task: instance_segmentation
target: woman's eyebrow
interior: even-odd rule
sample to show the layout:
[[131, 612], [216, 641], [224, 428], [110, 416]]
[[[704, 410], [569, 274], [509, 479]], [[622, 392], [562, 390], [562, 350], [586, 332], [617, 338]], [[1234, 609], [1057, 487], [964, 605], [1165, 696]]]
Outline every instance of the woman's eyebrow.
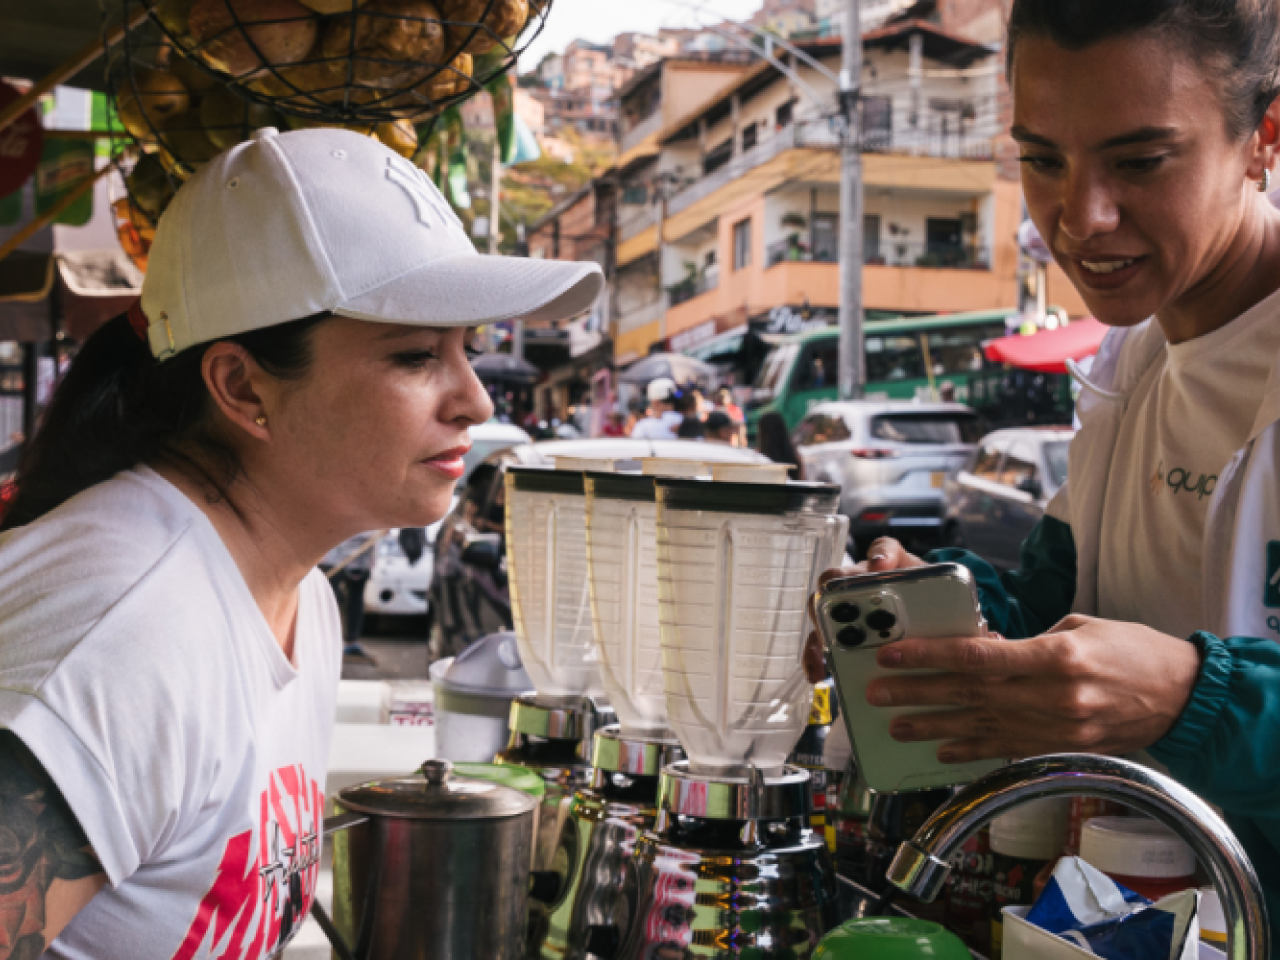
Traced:
[[385, 332], [376, 338], [380, 341], [385, 341], [398, 339], [413, 336], [422, 332], [423, 328], [419, 326], [405, 325], [389, 331]]
[[[1109, 138], [1101, 142], [1095, 149], [1104, 150], [1172, 139], [1178, 137], [1178, 129], [1171, 127], [1146, 126], [1124, 134]], [[1051, 149], [1057, 149], [1058, 145], [1050, 139], [1034, 133], [1022, 126], [1016, 125], [1010, 129], [1010, 136], [1017, 142], [1039, 146]]]

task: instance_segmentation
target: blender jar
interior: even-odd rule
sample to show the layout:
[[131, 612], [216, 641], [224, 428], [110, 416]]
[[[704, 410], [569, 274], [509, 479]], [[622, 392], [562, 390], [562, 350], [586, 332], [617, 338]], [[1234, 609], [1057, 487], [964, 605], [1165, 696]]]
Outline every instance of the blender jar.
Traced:
[[667, 728], [661, 661], [661, 645], [659, 628], [656, 544], [656, 506], [653, 477], [589, 472], [585, 475], [588, 576], [595, 637], [600, 652], [602, 677], [606, 694], [615, 709], [624, 735], [661, 736]]
[[593, 641], [587, 574], [584, 490], [582, 472], [508, 466], [506, 473], [506, 538], [512, 614], [521, 659], [539, 694], [547, 696], [578, 696], [598, 694], [601, 689], [598, 656]]
[[840, 563], [847, 535], [848, 519], [836, 514], [840, 489], [835, 485], [730, 483], [661, 478], [656, 479], [659, 612], [665, 694], [669, 723], [686, 751], [692, 772], [714, 774], [747, 764], [769, 773], [782, 767], [807, 723], [812, 691], [803, 672], [802, 653], [808, 630], [806, 605], [822, 571]]

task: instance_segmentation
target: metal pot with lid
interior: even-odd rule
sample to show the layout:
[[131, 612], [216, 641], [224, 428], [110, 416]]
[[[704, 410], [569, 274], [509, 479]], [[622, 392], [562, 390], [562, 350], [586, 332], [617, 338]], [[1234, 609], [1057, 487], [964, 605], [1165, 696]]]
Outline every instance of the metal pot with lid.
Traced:
[[339, 957], [357, 960], [385, 960], [429, 956], [436, 960], [470, 960], [477, 957], [512, 960], [523, 956], [536, 801], [532, 796], [497, 782], [457, 775], [447, 760], [429, 760], [421, 767], [421, 775], [376, 781], [347, 788], [338, 794], [337, 804], [344, 813], [326, 823], [326, 833], [333, 833], [334, 913], [332, 925], [318, 915]]

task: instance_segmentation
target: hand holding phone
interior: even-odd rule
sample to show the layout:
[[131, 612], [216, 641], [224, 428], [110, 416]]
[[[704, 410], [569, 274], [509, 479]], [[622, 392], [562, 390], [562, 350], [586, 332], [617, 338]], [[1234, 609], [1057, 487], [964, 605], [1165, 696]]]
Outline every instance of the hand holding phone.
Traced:
[[890, 723], [899, 716], [952, 709], [948, 707], [874, 707], [866, 701], [867, 686], [878, 677], [914, 672], [922, 676], [940, 671], [889, 671], [879, 666], [875, 652], [882, 646], [906, 638], [925, 639], [988, 635], [971, 574], [959, 564], [938, 564], [833, 579], [820, 588], [813, 601], [814, 615], [835, 680], [844, 718], [861, 774], [869, 787], [879, 792], [920, 790], [966, 783], [1002, 765], [1003, 761], [987, 760], [964, 764], [942, 764], [936, 757], [938, 742], [899, 743], [889, 735]]

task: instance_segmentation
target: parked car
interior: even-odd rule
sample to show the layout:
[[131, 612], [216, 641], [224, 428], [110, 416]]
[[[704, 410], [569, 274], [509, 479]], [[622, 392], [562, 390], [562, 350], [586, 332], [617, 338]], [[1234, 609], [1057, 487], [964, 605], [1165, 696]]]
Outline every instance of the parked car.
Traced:
[[1020, 548], [1067, 477], [1067, 451], [1075, 430], [1063, 427], [1036, 427], [998, 430], [985, 437], [967, 465], [946, 486], [947, 507], [943, 538], [947, 543], [968, 548], [1002, 571], [1018, 568]]
[[842, 487], [841, 509], [850, 519], [850, 533], [856, 547], [855, 557], [860, 559], [873, 539], [888, 534], [917, 550], [936, 543], [944, 520], [944, 482], [967, 462], [983, 432], [978, 414], [962, 404], [903, 401], [841, 401], [816, 404], [799, 424], [793, 436], [807, 480], [838, 484]]
[[[434, 542], [444, 519], [426, 528], [423, 555], [415, 562], [410, 562], [401, 545], [398, 528], [391, 530], [382, 539], [377, 547], [371, 574], [365, 588], [365, 613], [378, 617], [389, 616], [422, 615], [428, 613], [428, 591], [433, 575]], [[463, 457], [466, 471], [458, 486], [464, 486], [474, 468], [493, 454], [530, 441], [529, 435], [517, 426], [490, 421], [470, 428], [471, 450]], [[451, 509], [457, 504], [456, 494]]]
[[[639, 469], [641, 458], [653, 457], [747, 464], [771, 462], [754, 450], [689, 440], [651, 441], [622, 438], [599, 438], [526, 443], [493, 452], [484, 460], [497, 470], [491, 484], [473, 484], [445, 521], [444, 533], [435, 545], [436, 571], [429, 596], [437, 602], [436, 623], [438, 636], [432, 652], [435, 657], [454, 656], [485, 633], [512, 627], [501, 529], [503, 488], [500, 474], [508, 464], [552, 467], [556, 456], [614, 460], [621, 469]], [[473, 488], [487, 485], [487, 491]]]

